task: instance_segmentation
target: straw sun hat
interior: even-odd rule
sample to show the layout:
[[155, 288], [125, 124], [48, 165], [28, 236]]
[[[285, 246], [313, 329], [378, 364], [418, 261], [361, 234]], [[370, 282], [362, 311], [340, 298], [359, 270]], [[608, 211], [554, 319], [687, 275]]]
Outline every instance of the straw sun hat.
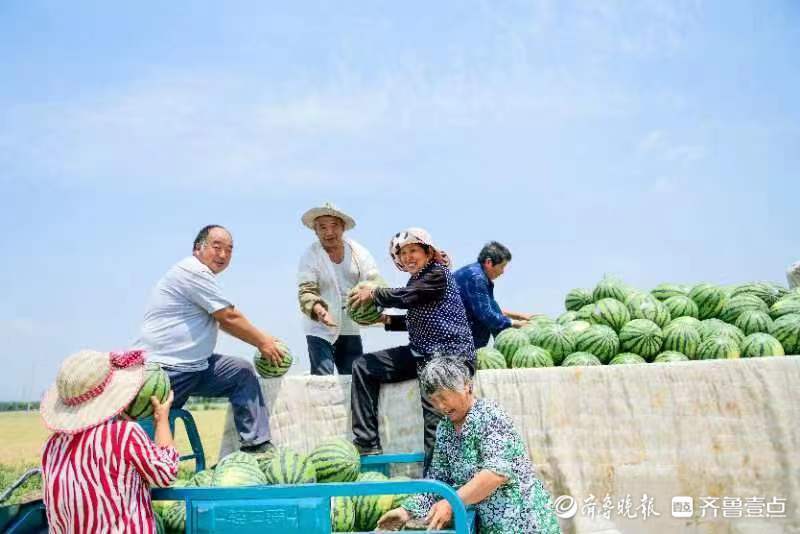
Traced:
[[319, 217], [324, 216], [330, 216], [339, 218], [343, 221], [345, 230], [349, 230], [355, 227], [356, 224], [354, 219], [339, 209], [331, 203], [327, 202], [323, 206], [311, 208], [302, 215], [301, 219], [303, 224], [307, 227], [313, 230], [314, 228], [314, 220]]
[[40, 412], [45, 424], [51, 431], [72, 434], [98, 425], [116, 416], [126, 408], [138, 393], [144, 381], [144, 352], [139, 350], [124, 352], [102, 352], [85, 350], [70, 356], [62, 363], [55, 382], [44, 395], [40, 405]]

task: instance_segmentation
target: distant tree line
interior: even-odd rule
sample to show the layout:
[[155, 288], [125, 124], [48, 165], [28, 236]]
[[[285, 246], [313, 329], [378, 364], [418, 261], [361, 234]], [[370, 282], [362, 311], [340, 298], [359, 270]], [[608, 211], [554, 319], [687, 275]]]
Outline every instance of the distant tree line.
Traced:
[[39, 408], [39, 401], [0, 401], [0, 412], [21, 411], [37, 411]]
[[[226, 398], [218, 398], [190, 397], [184, 407], [189, 410], [196, 410], [224, 408], [228, 402]], [[0, 401], [0, 412], [27, 411], [39, 411], [39, 401]]]

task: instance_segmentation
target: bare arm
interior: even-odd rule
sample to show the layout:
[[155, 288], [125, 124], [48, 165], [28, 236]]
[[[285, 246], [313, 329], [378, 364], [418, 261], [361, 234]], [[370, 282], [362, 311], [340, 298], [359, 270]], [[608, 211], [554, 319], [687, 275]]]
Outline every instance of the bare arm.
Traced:
[[504, 315], [510, 319], [514, 320], [527, 321], [536, 316], [543, 315], [536, 313], [526, 313], [518, 312], [507, 310], [502, 310], [503, 315]]
[[277, 364], [281, 361], [282, 357], [273, 337], [259, 330], [239, 311], [235, 307], [230, 306], [213, 313], [214, 318], [218, 321], [220, 328], [225, 332], [255, 347], [261, 352], [262, 358], [269, 359]]
[[173, 447], [175, 446], [169, 424], [169, 413], [174, 397], [174, 392], [170, 390], [168, 397], [164, 403], [160, 403], [155, 396], [151, 397], [151, 403], [153, 407], [153, 415], [155, 430], [154, 442], [161, 447]]

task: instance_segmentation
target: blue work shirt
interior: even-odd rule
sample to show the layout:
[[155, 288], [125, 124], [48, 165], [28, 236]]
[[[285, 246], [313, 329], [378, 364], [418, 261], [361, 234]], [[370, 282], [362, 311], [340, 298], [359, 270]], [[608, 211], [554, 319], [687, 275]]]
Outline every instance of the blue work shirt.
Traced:
[[467, 315], [476, 349], [487, 345], [491, 334], [495, 335], [512, 325], [511, 320], [504, 315], [494, 298], [494, 283], [489, 279], [480, 263], [476, 262], [458, 269], [454, 274]]

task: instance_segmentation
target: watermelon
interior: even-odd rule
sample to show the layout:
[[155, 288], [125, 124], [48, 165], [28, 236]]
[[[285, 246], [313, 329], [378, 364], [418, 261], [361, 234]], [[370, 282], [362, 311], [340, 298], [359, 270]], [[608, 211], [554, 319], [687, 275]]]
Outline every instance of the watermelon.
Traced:
[[[355, 307], [350, 306], [348, 298], [347, 311], [349, 317], [355, 322], [360, 325], [365, 326], [377, 323], [381, 320], [382, 309], [378, 307], [373, 300]], [[386, 287], [386, 283], [381, 280], [376, 281], [371, 280], [360, 282], [350, 290], [348, 297], [352, 296], [359, 290], [363, 288], [373, 289], [379, 287]]]
[[592, 296], [595, 303], [605, 298], [612, 298], [624, 302], [625, 299], [629, 291], [620, 281], [607, 277], [598, 283], [593, 292]]
[[654, 363], [670, 363], [684, 361], [689, 361], [690, 358], [686, 355], [680, 352], [674, 351], [665, 351], [660, 354], [654, 359]]
[[720, 313], [719, 318], [727, 323], [734, 324], [743, 311], [756, 310], [768, 313], [769, 309], [765, 303], [759, 298], [750, 294], [742, 294], [732, 297], [726, 301]]
[[163, 520], [159, 514], [155, 513], [154, 512], [154, 517], [156, 530], [156, 534], [165, 534], [166, 530], [166, 528]]
[[673, 319], [676, 318], [686, 316], [697, 318], [699, 314], [698, 308], [694, 301], [687, 296], [681, 295], [671, 297], [665, 300], [664, 304]]
[[590, 290], [581, 288], [577, 288], [569, 291], [566, 296], [565, 301], [565, 309], [569, 311], [576, 311], [585, 306], [594, 302], [594, 299]]
[[695, 359], [699, 345], [702, 341], [700, 333], [693, 327], [686, 323], [677, 323], [672, 322], [663, 330], [664, 335], [663, 350], [670, 352], [676, 352], [681, 353], [691, 359]]
[[620, 344], [623, 351], [630, 352], [634, 352], [648, 360], [652, 360], [655, 356], [661, 352], [663, 341], [663, 333], [660, 327], [652, 321], [645, 319], [634, 319], [625, 325], [620, 331], [619, 336]]
[[680, 296], [688, 296], [690, 288], [688, 286], [676, 284], [663, 283], [655, 287], [650, 293], [653, 296], [660, 301], [665, 301], [671, 297]]
[[715, 334], [717, 336], [725, 336], [729, 337], [734, 340], [737, 344], [741, 345], [745, 338], [744, 334], [739, 328], [734, 325], [726, 323], [717, 330]]
[[665, 329], [670, 327], [674, 325], [684, 325], [692, 327], [700, 333], [702, 322], [698, 319], [689, 316], [677, 317], [679, 318], [672, 319]]
[[252, 455], [255, 457], [262, 472], [264, 472], [267, 466], [277, 454], [278, 448], [274, 447], [270, 447], [264, 452]]
[[193, 487], [211, 487], [213, 484], [213, 480], [214, 470], [208, 469], [200, 471], [194, 474], [187, 485]]
[[293, 363], [293, 358], [290, 349], [283, 341], [276, 339], [275, 343], [282, 355], [282, 361], [276, 365], [270, 360], [263, 358], [260, 352], [256, 351], [253, 357], [254, 366], [258, 374], [263, 378], [271, 378], [284, 376]]
[[693, 300], [698, 307], [699, 314], [698, 318], [702, 320], [712, 318], [718, 317], [727, 299], [726, 293], [721, 287], [711, 284], [703, 283], [693, 287], [688, 296]]
[[717, 334], [722, 328], [726, 327], [726, 323], [720, 320], [715, 318], [707, 319], [701, 322], [700, 331], [699, 329], [702, 339], [704, 340]]
[[788, 314], [782, 316], [773, 322], [770, 332], [771, 335], [780, 342], [784, 349], [786, 354], [796, 355], [800, 354], [800, 314]]
[[505, 356], [499, 351], [494, 348], [488, 347], [483, 347], [476, 350], [476, 354], [477, 370], [498, 369], [503, 369], [507, 368]]
[[308, 484], [316, 482], [316, 476], [315, 467], [309, 456], [301, 454], [287, 448], [279, 448], [274, 457], [265, 467], [264, 472], [268, 484]]
[[555, 321], [559, 324], [566, 324], [573, 321], [577, 319], [577, 311], [567, 311], [560, 315]]
[[532, 345], [540, 347], [548, 351], [555, 365], [560, 365], [565, 356], [575, 351], [575, 336], [566, 327], [556, 324], [547, 328], [543, 328], [536, 332], [531, 340]]
[[768, 313], [758, 310], [747, 310], [739, 315], [738, 319], [736, 320], [735, 325], [746, 335], [759, 332], [768, 333], [772, 327], [773, 322]]
[[355, 529], [356, 513], [356, 504], [354, 498], [345, 496], [331, 498], [331, 532], [351, 532]]
[[619, 339], [615, 331], [610, 327], [603, 325], [592, 325], [576, 337], [576, 350], [582, 352], [588, 352], [594, 355], [603, 363], [607, 363], [613, 356], [619, 352]]
[[[355, 525], [354, 529], [357, 531], [371, 531], [376, 528], [378, 519], [385, 513], [390, 510], [394, 502], [394, 495], [367, 495], [354, 497], [355, 503]], [[377, 472], [366, 472], [359, 475], [358, 482], [384, 482], [388, 480], [386, 476]]]
[[764, 302], [767, 306], [771, 306], [786, 293], [786, 289], [776, 284], [769, 282], [753, 282], [741, 285], [734, 289], [731, 295], [733, 297], [745, 294], [756, 296]]
[[784, 348], [778, 340], [770, 334], [760, 333], [755, 333], [746, 337], [742, 344], [741, 357], [784, 356]]
[[641, 356], [635, 353], [626, 352], [617, 355], [609, 361], [609, 365], [641, 364], [647, 363], [645, 359]]
[[661, 328], [665, 327], [671, 320], [670, 312], [664, 304], [653, 297], [649, 294], [641, 293], [633, 296], [626, 302], [630, 315], [631, 319], [647, 319], [654, 322]]
[[537, 346], [527, 345], [520, 348], [515, 354], [512, 360], [511, 368], [553, 367], [554, 363], [552, 356], [547, 350]]
[[184, 501], [174, 501], [162, 512], [162, 519], [166, 532], [175, 533], [180, 533], [185, 532], [186, 510], [186, 505]]
[[594, 310], [594, 303], [588, 304], [579, 309], [576, 313], [576, 320], [588, 322], [592, 324], [594, 320], [593, 316]]
[[521, 347], [531, 345], [528, 336], [525, 332], [515, 328], [507, 328], [501, 332], [495, 337], [494, 344], [494, 348], [500, 351], [505, 357], [507, 366], [509, 367], [514, 355]]
[[602, 362], [597, 357], [590, 353], [586, 352], [573, 352], [565, 357], [562, 363], [561, 362], [562, 367], [577, 366], [585, 366], [602, 365]]
[[262, 485], [267, 482], [255, 456], [248, 453], [238, 451], [230, 454], [221, 459], [214, 469], [211, 481], [211, 485], [215, 487], [236, 486], [247, 486]]
[[800, 314], [800, 296], [791, 293], [775, 302], [770, 308], [770, 314], [773, 319], [776, 319], [787, 314]]
[[736, 359], [740, 357], [740, 351], [738, 343], [734, 340], [727, 336], [711, 336], [700, 344], [697, 351], [697, 359]]
[[537, 315], [532, 317], [527, 321], [527, 325], [534, 327], [538, 327], [549, 326], [557, 323], [555, 320], [545, 315]]
[[312, 452], [309, 457], [314, 469], [316, 480], [320, 482], [351, 482], [357, 479], [361, 465], [359, 452], [351, 442], [342, 438], [331, 438], [320, 443]]
[[124, 413], [133, 419], [138, 419], [152, 416], [153, 410], [151, 400], [151, 396], [156, 396], [160, 402], [166, 401], [170, 391], [170, 379], [166, 372], [156, 363], [146, 363], [145, 368], [145, 376], [144, 381], [139, 391], [136, 396], [126, 409]]
[[621, 301], [611, 298], [605, 298], [596, 302], [593, 311], [592, 322], [596, 324], [600, 324], [608, 326], [618, 332], [631, 318], [630, 314], [626, 306]]
[[591, 323], [587, 321], [576, 320], [566, 324], [565, 327], [575, 338], [579, 334], [587, 329], [591, 326]]

